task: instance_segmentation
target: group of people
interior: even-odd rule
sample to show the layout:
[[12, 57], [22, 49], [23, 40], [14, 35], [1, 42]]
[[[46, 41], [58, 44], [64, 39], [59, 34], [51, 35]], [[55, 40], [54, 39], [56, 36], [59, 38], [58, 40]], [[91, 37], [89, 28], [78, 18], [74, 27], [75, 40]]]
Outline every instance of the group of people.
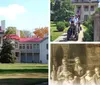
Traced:
[[51, 74], [51, 79], [50, 83], [52, 83], [49, 85], [100, 85], [100, 68], [99, 67], [95, 67], [94, 70], [94, 75], [93, 72], [91, 70], [83, 68], [85, 67], [83, 66], [82, 65], [80, 61], [79, 57], [77, 57], [73, 60], [75, 60], [75, 65], [74, 63], [73, 71], [68, 70], [68, 67], [66, 66], [68, 66], [65, 58], [62, 59], [62, 65], [60, 66], [56, 69], [55, 65], [53, 65], [53, 68]]
[[70, 25], [73, 24], [76, 26], [76, 30], [78, 30], [78, 33], [81, 29], [79, 16], [77, 15], [73, 16], [75, 15], [71, 16], [70, 20], [69, 21]]

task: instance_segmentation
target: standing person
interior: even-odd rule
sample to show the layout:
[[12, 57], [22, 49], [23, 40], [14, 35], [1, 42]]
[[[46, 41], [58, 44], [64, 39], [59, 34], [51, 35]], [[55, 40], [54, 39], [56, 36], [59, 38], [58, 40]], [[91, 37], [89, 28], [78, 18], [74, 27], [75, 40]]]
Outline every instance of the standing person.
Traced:
[[77, 76], [77, 84], [79, 85], [80, 83], [80, 76], [81, 78], [84, 74], [84, 70], [80, 61], [79, 57], [76, 57], [75, 60], [74, 71], [74, 75]]
[[53, 68], [51, 74], [51, 78], [53, 81], [57, 80], [56, 77], [57, 75], [55, 66], [53, 64]]
[[53, 64], [53, 68], [51, 74], [51, 85], [57, 85], [57, 78], [56, 77], [57, 75], [55, 66]]
[[93, 76], [93, 85], [100, 85], [100, 68], [98, 67], [96, 67], [95, 70], [95, 74]]
[[75, 59], [74, 72], [76, 76], [80, 77], [84, 75], [84, 70], [80, 61], [79, 57], [76, 57]]
[[90, 70], [87, 70], [85, 75], [81, 77], [80, 82], [81, 85], [93, 85], [93, 78], [92, 74]]

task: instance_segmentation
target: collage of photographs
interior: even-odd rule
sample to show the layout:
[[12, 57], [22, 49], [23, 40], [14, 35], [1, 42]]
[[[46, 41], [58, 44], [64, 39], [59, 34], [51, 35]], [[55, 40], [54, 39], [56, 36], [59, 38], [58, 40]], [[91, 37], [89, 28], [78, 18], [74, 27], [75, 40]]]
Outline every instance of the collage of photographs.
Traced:
[[0, 6], [0, 85], [100, 85], [100, 0], [0, 0], [1, 1]]

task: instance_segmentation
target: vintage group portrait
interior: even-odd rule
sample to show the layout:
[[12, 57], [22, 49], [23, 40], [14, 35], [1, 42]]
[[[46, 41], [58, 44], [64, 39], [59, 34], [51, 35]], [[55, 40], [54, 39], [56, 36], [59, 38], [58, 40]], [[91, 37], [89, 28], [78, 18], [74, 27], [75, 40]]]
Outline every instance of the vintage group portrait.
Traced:
[[51, 59], [50, 66], [50, 85], [99, 85], [100, 83], [100, 44], [51, 44], [51, 54], [50, 59], [51, 57], [50, 61]]

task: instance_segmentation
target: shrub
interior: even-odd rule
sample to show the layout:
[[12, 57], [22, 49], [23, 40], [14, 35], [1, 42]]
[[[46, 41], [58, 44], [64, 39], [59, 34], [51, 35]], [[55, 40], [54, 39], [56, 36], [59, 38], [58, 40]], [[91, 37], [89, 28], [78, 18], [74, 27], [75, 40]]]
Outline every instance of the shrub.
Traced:
[[94, 39], [93, 40], [94, 32], [93, 30], [94, 28], [93, 18], [91, 17], [86, 21], [85, 20], [84, 24], [87, 28], [87, 29], [84, 33], [84, 41], [93, 41]]
[[65, 22], [65, 26], [68, 27], [69, 26], [69, 22]]
[[57, 25], [57, 30], [59, 31], [63, 31], [65, 28], [65, 23], [63, 22], [58, 22]]

